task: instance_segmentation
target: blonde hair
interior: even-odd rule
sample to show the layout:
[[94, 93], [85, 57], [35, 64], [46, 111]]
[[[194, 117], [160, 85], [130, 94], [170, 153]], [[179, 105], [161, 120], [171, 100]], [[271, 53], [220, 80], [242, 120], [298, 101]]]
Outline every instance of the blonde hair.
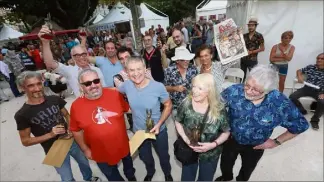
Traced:
[[[204, 86], [208, 90], [208, 94], [207, 99], [208, 99], [209, 107], [208, 119], [207, 123], [211, 123], [212, 124], [216, 122], [219, 117], [221, 113], [221, 110], [223, 110], [224, 106], [220, 99], [220, 94], [218, 91], [213, 75], [209, 73], [202, 73], [204, 74], [200, 74], [193, 78], [192, 83], [192, 84], [197, 83], [198, 83]], [[192, 92], [187, 96], [186, 101], [189, 103], [192, 97]]]
[[286, 37], [287, 36], [292, 39], [293, 39], [294, 35], [292, 31], [284, 31], [286, 32], [282, 33], [281, 38], [282, 39]]

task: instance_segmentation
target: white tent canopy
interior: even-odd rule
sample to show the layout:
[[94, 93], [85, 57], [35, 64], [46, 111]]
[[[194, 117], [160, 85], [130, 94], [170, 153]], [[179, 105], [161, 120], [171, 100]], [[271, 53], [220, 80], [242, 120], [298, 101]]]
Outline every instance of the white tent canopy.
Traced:
[[21, 36], [23, 36], [23, 33], [20, 32], [15, 30], [8, 26], [4, 24], [1, 30], [0, 35], [0, 41], [11, 39], [16, 39]]
[[[150, 29], [153, 24], [156, 29], [159, 24], [160, 24], [163, 29], [166, 29], [169, 25], [169, 17], [165, 14], [158, 10], [152, 7], [147, 4], [143, 3], [141, 3], [140, 6], [142, 13], [140, 17], [140, 19], [143, 18], [146, 26], [141, 28], [141, 33], [145, 34], [145, 31], [148, 31], [149, 27]], [[148, 8], [147, 5], [153, 9], [160, 12], [160, 13], [165, 15], [166, 16], [161, 16], [155, 13]]]
[[[291, 88], [293, 84], [293, 81], [296, 76], [296, 70], [300, 69], [310, 64], [315, 64], [317, 55], [323, 52], [323, 1], [318, 1], [314, 0], [308, 1], [288, 0], [284, 1], [260, 0], [251, 1], [247, 0], [245, 1], [236, 2], [229, 1], [229, 7], [227, 13], [227, 18], [233, 18], [237, 25], [243, 26], [246, 30], [246, 25], [250, 17], [258, 18], [258, 22], [257, 31], [264, 35], [263, 36], [265, 41], [265, 51], [258, 54], [258, 59], [260, 64], [269, 64], [269, 58], [272, 46], [281, 42], [281, 33], [291, 29], [294, 33], [294, 37], [291, 43], [296, 49], [293, 57], [289, 64], [288, 73], [285, 84], [287, 88]], [[245, 18], [241, 18], [243, 14]]]
[[[210, 15], [216, 15], [216, 19], [218, 19], [218, 15], [222, 14], [226, 14], [227, 0], [210, 0], [209, 2], [205, 0], [199, 4], [196, 9], [196, 21], [198, 21], [200, 16], [206, 16], [207, 21], [208, 20]], [[204, 6], [200, 7], [202, 8], [197, 8], [202, 5]], [[203, 5], [203, 2], [204, 3], [206, 4]]]
[[132, 20], [132, 18], [131, 11], [124, 5], [119, 2], [109, 11], [109, 13], [103, 19], [96, 23], [96, 25], [110, 24], [115, 23], [119, 23], [126, 22]]
[[98, 14], [95, 19], [94, 19], [92, 23], [94, 24], [99, 22], [100, 21], [104, 18], [101, 14]]

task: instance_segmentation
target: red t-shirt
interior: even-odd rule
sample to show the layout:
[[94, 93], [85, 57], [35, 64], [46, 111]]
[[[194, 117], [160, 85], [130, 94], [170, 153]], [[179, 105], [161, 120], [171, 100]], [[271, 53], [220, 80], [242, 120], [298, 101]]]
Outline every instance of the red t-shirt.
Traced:
[[91, 151], [93, 160], [97, 162], [105, 162], [111, 165], [115, 165], [130, 152], [128, 135], [127, 134], [124, 118], [124, 113], [130, 109], [122, 94], [115, 90], [104, 88], [101, 98], [94, 100], [89, 100], [85, 98], [79, 98], [74, 101], [71, 106], [70, 127], [70, 131], [77, 131], [84, 130], [84, 139]]

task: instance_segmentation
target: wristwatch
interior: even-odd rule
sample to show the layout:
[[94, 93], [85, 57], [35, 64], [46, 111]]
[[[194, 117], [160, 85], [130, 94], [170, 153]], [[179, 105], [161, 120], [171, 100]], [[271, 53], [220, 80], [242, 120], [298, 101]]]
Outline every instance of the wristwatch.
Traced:
[[281, 142], [278, 141], [276, 137], [274, 140], [274, 141], [277, 145], [281, 145]]

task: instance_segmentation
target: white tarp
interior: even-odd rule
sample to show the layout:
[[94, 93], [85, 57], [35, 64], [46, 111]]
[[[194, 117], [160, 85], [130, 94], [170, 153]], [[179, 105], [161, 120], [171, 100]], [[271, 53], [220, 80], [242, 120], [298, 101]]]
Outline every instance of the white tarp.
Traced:
[[20, 32], [15, 30], [8, 26], [4, 24], [1, 30], [0, 35], [0, 41], [11, 39], [16, 39], [21, 36], [23, 36], [23, 33]]
[[127, 22], [131, 20], [132, 20], [132, 18], [131, 11], [125, 6], [119, 2], [109, 11], [109, 13], [104, 18], [95, 24], [96, 26], [98, 25], [118, 23]]
[[104, 18], [101, 14], [98, 14], [95, 19], [94, 19], [92, 23], [94, 24], [100, 21]]
[[226, 14], [226, 12], [227, 0], [210, 0], [210, 2], [206, 4], [202, 7], [198, 9], [196, 9], [196, 21], [198, 21], [200, 16], [205, 16], [208, 18], [205, 20], [208, 20], [210, 15], [216, 15], [216, 19], [218, 19], [218, 15], [222, 14]]
[[[292, 30], [294, 33], [294, 37], [291, 43], [296, 48], [293, 59], [290, 61], [286, 83], [286, 88], [291, 88], [296, 74], [296, 70], [311, 64], [315, 64], [317, 55], [323, 51], [323, 1], [280, 1], [258, 1], [248, 1], [248, 4], [244, 7], [248, 8], [246, 15], [245, 22], [235, 22], [239, 25], [245, 25], [250, 17], [254, 17], [258, 18], [259, 22], [257, 29], [257, 31], [263, 34], [265, 42], [265, 51], [258, 54], [259, 63], [264, 64], [269, 64], [269, 58], [271, 49], [273, 45], [280, 43], [282, 33], [288, 30]], [[226, 13], [228, 18], [239, 19], [233, 16], [240, 16], [239, 11], [235, 14]], [[242, 13], [244, 13], [244, 8], [241, 8]]]
[[151, 27], [153, 24], [156, 29], [160, 23], [162, 28], [166, 31], [166, 29], [169, 25], [169, 17], [167, 16], [161, 16], [155, 13], [148, 8], [145, 4], [146, 3], [141, 3], [140, 6], [142, 13], [142, 14], [140, 17], [140, 19], [143, 18], [145, 23], [145, 27], [141, 28], [141, 33], [145, 34], [145, 31], [148, 31]]

